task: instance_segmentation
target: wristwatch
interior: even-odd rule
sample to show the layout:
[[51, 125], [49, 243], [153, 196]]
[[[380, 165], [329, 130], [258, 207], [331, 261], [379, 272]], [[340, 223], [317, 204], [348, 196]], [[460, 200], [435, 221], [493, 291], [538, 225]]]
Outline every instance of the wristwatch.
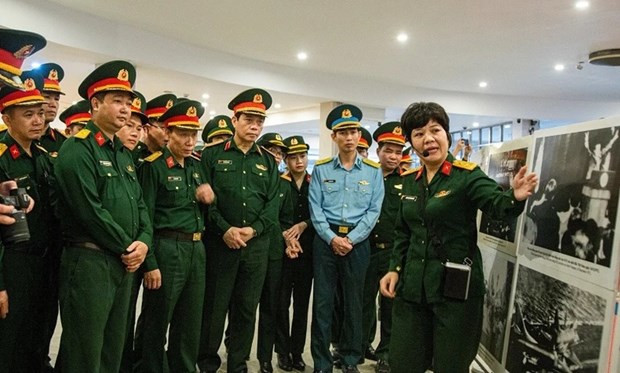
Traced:
[[349, 244], [353, 245], [353, 244], [352, 240], [348, 237], [345, 237], [346, 239], [349, 243]]

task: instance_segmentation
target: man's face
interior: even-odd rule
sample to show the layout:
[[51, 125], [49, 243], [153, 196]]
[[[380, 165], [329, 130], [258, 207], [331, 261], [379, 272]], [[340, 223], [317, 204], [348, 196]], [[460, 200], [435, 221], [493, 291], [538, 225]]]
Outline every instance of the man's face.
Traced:
[[209, 139], [209, 143], [212, 143], [225, 141], [232, 137], [231, 135], [227, 134], [222, 134], [213, 136]]
[[244, 142], [254, 142], [259, 137], [262, 130], [265, 119], [264, 117], [258, 115], [242, 113], [239, 117], [235, 116], [232, 117], [232, 122], [235, 129], [235, 138], [240, 140]]
[[146, 137], [151, 144], [159, 150], [161, 150], [168, 141], [168, 136], [166, 132], [163, 127], [163, 123], [154, 120], [151, 124], [145, 127], [146, 133]]
[[43, 91], [42, 95], [46, 102], [44, 105], [45, 113], [45, 123], [47, 124], [52, 122], [56, 117], [58, 112], [59, 104], [60, 94], [55, 92]]
[[168, 134], [168, 147], [173, 155], [177, 158], [185, 158], [189, 157], [192, 153], [196, 144], [197, 140], [197, 130], [190, 129], [176, 128], [173, 127], [167, 130]]
[[143, 127], [139, 116], [132, 114], [129, 121], [122, 128], [116, 132], [116, 136], [120, 139], [124, 146], [130, 150], [133, 150], [137, 144], [139, 140], [140, 132], [139, 128]]
[[265, 148], [270, 151], [275, 157], [274, 156], [277, 166], [281, 163], [284, 158], [285, 154], [283, 150], [283, 149], [278, 146], [274, 145], [270, 145]]
[[383, 143], [377, 151], [381, 167], [384, 171], [391, 172], [395, 170], [399, 165], [402, 158], [402, 154], [403, 146], [389, 143]]
[[114, 91], [105, 94], [102, 101], [95, 97], [90, 100], [93, 107], [92, 113], [94, 122], [104, 130], [115, 133], [117, 131], [127, 124], [131, 116], [131, 109], [132, 97], [128, 92], [118, 91]]
[[75, 123], [77, 124], [72, 124], [72, 125], [65, 129], [65, 134], [69, 137], [73, 136], [83, 129], [85, 126], [86, 125], [79, 123]]
[[45, 113], [44, 104], [36, 104], [38, 105], [20, 106], [14, 106], [7, 109], [2, 116], [2, 119], [9, 129], [11, 136], [16, 139], [22, 141], [28, 141], [37, 140], [42, 136], [45, 122]]
[[307, 168], [308, 162], [307, 151], [302, 153], [292, 154], [286, 156], [285, 158], [287, 167], [291, 172], [298, 174], [304, 172]]
[[364, 158], [368, 158], [368, 149], [363, 147], [357, 147], [357, 150], [358, 154]]
[[331, 136], [333, 140], [336, 144], [339, 150], [339, 152], [346, 153], [356, 152], [358, 142], [361, 135], [361, 131], [356, 128], [345, 129], [339, 130], [332, 132]]

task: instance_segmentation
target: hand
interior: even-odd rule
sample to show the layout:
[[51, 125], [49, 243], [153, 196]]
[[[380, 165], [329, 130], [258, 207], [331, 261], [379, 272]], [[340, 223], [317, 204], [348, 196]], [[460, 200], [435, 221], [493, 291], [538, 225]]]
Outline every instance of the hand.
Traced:
[[10, 225], [15, 223], [15, 220], [11, 215], [15, 209], [14, 208], [13, 206], [8, 205], [0, 204], [0, 224], [5, 225]]
[[454, 148], [452, 152], [453, 155], [457, 155], [465, 146], [465, 144], [464, 139], [459, 139], [456, 143]]
[[536, 174], [530, 173], [526, 175], [527, 167], [523, 166], [518, 172], [515, 176], [513, 180], [513, 190], [514, 196], [517, 201], [522, 201], [526, 199], [531, 196], [535, 188], [538, 183], [538, 178]]
[[246, 241], [242, 237], [241, 232], [242, 228], [234, 227], [230, 227], [224, 234], [222, 237], [225, 243], [229, 248], [234, 249], [239, 249], [247, 246]]
[[302, 249], [300, 244], [299, 241], [295, 240], [286, 240], [286, 248], [285, 253], [289, 258], [294, 259], [298, 257], [299, 253], [303, 253], [303, 249]]
[[200, 185], [196, 190], [195, 196], [198, 201], [204, 204], [210, 204], [214, 201], [215, 197], [215, 195], [211, 187], [208, 183], [207, 183]]
[[337, 255], [344, 256], [350, 252], [353, 248], [353, 246], [348, 240], [346, 237], [341, 237], [337, 236], [332, 239], [332, 240], [330, 244], [334, 253]]
[[292, 226], [292, 227], [282, 233], [286, 241], [287, 240], [293, 239], [298, 240], [301, 235], [309, 225], [306, 222], [302, 221]]
[[391, 271], [387, 273], [380, 281], [380, 291], [382, 295], [388, 298], [395, 298], [395, 289], [397, 284], [399, 280], [399, 273]]
[[6, 290], [2, 290], [4, 291], [0, 291], [0, 317], [1, 319], [5, 319], [9, 312], [9, 301], [8, 294]]
[[254, 229], [251, 227], [244, 227], [240, 229], [240, 231], [241, 237], [245, 243], [246, 243], [256, 236], [254, 236]]
[[140, 266], [143, 262], [145, 258], [148, 251], [148, 246], [144, 243], [140, 241], [133, 241], [128, 247], [125, 251], [127, 252], [121, 255], [122, 261], [125, 265], [128, 272], [135, 272]]
[[463, 159], [465, 160], [469, 160], [469, 157], [472, 152], [473, 149], [471, 145], [469, 144], [465, 146], [464, 150]]
[[154, 269], [156, 270], [149, 271], [144, 273], [144, 285], [147, 289], [151, 290], [155, 290], [160, 288], [162, 283], [162, 278], [161, 273], [159, 269]]

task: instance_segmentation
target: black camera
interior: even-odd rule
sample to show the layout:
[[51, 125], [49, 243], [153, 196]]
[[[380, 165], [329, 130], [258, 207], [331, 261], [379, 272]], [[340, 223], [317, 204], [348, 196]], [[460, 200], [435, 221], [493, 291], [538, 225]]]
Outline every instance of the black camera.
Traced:
[[11, 189], [9, 196], [0, 196], [0, 203], [12, 206], [16, 209], [9, 215], [15, 219], [15, 223], [10, 225], [0, 225], [0, 235], [2, 239], [2, 242], [9, 245], [24, 242], [30, 240], [30, 235], [26, 216], [26, 212], [22, 209], [26, 209], [30, 203], [30, 197], [24, 188]]

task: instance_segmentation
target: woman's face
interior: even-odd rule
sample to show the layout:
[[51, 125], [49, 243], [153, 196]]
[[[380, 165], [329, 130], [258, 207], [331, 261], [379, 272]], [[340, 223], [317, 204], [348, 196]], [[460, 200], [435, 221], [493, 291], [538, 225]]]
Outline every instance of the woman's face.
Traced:
[[[431, 119], [424, 127], [413, 129], [411, 133], [411, 140], [412, 146], [424, 164], [428, 166], [433, 166], [440, 165], [446, 159], [449, 147], [448, 136], [443, 127], [438, 123]], [[429, 155], [424, 156], [424, 152]]]

